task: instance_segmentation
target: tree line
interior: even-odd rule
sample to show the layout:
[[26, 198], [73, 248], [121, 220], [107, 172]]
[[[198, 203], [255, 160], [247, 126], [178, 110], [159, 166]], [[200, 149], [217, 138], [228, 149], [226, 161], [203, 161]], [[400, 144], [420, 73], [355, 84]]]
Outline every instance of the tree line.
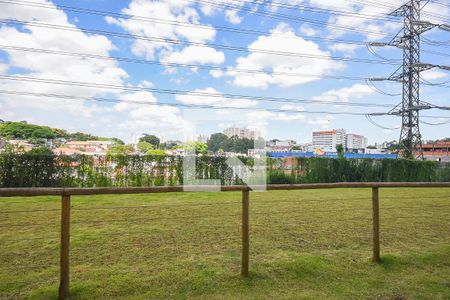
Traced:
[[[75, 155], [69, 156], [28, 154], [30, 153], [0, 153], [0, 187], [106, 187], [183, 185], [183, 157], [178, 156], [146, 155], [117, 155], [97, 156]], [[367, 159], [323, 158], [317, 157], [305, 158], [293, 158], [289, 161], [277, 158], [267, 158], [267, 183], [273, 184], [343, 182], [402, 181], [450, 181], [450, 164], [444, 165], [431, 161], [421, 161], [401, 159], [391, 159], [379, 160]], [[196, 158], [196, 178], [201, 179], [219, 179], [222, 185], [244, 184], [226, 164], [227, 158], [222, 156], [201, 156]], [[253, 160], [246, 157], [239, 158], [251, 168]]]
[[71, 133], [65, 130], [57, 128], [50, 128], [52, 127], [25, 123], [26, 122], [5, 122], [0, 124], [0, 137], [7, 139], [19, 139], [26, 140], [33, 144], [42, 144], [43, 140], [57, 139], [74, 140], [82, 141], [93, 140], [112, 140], [117, 144], [124, 145], [123, 141], [117, 138], [106, 138], [80, 132]]

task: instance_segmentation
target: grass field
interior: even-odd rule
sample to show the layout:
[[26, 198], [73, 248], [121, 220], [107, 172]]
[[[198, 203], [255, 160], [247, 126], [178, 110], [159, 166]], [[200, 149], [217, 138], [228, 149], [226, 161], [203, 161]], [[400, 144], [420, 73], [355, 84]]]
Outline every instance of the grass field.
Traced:
[[[72, 197], [71, 286], [72, 299], [349, 299], [450, 299], [450, 189], [380, 189], [381, 245], [383, 264], [371, 263], [371, 189], [337, 189], [331, 190], [279, 191], [250, 193], [250, 275], [247, 279], [240, 276], [240, 235], [241, 193], [177, 193], [145, 195], [84, 196]], [[0, 198], [0, 299], [56, 299], [58, 283], [60, 197], [35, 197], [31, 198]]]

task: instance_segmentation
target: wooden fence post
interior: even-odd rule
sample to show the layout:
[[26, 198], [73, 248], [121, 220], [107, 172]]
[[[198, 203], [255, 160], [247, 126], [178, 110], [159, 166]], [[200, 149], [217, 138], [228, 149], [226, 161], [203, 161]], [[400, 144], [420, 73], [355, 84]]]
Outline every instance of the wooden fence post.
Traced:
[[241, 276], [248, 276], [249, 268], [249, 190], [243, 190], [242, 193], [242, 259]]
[[373, 218], [373, 256], [372, 260], [375, 262], [379, 262], [381, 261], [380, 256], [380, 235], [379, 214], [379, 188], [377, 187], [373, 187], [372, 190], [372, 196]]
[[65, 299], [69, 296], [69, 281], [70, 277], [69, 268], [69, 260], [70, 238], [70, 220], [71, 200], [70, 195], [62, 195], [61, 224], [61, 237], [60, 254], [60, 274], [59, 297], [60, 300]]

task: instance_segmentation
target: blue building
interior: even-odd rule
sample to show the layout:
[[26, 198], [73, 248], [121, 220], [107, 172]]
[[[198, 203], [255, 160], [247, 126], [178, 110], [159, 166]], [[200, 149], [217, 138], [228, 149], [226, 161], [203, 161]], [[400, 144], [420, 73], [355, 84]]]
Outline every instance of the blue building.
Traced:
[[[338, 153], [334, 152], [325, 152], [320, 154], [313, 152], [267, 152], [267, 156], [274, 158], [295, 157], [317, 157], [334, 158], [338, 158]], [[371, 154], [353, 153], [345, 152], [344, 155], [346, 158], [353, 159], [361, 159], [365, 158], [374, 159], [396, 159], [398, 155], [394, 154]]]

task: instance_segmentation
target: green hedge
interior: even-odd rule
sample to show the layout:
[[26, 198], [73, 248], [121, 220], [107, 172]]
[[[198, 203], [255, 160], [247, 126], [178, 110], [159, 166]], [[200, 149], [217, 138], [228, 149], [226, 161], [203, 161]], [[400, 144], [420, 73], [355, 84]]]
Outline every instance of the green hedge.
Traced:
[[[96, 157], [79, 155], [69, 156], [18, 154], [4, 153], [0, 155], [0, 187], [92, 187], [115, 186], [154, 186], [183, 184], [182, 167], [183, 163], [181, 157], [162, 156], [130, 156], [120, 155]], [[428, 161], [394, 160], [306, 158], [291, 158], [289, 164], [282, 159], [275, 159], [267, 158], [267, 182], [280, 184], [287, 183], [312, 183], [335, 182], [400, 181], [450, 181], [450, 165], [446, 165]], [[198, 157], [196, 161], [196, 177], [200, 179], [220, 179], [222, 185], [242, 184], [241, 180], [235, 176], [230, 168], [226, 164], [226, 158], [220, 157]], [[245, 163], [251, 166], [253, 161], [247, 158], [241, 158]]]

